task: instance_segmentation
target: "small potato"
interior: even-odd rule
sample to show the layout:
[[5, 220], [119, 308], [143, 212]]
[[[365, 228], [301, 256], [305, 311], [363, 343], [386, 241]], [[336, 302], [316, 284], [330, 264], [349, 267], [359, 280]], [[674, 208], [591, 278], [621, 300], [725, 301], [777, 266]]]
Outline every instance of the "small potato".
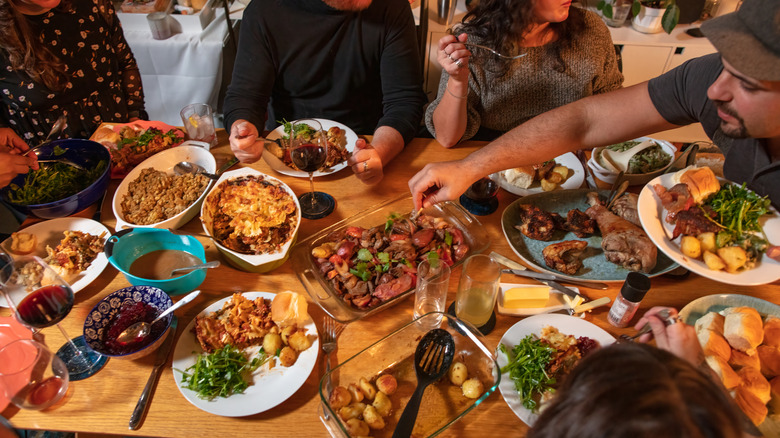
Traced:
[[718, 256], [722, 259], [726, 266], [726, 271], [730, 273], [735, 273], [739, 269], [744, 266], [747, 260], [746, 252], [740, 247], [732, 246], [718, 249], [717, 252]]
[[[540, 182], [543, 191], [551, 191], [556, 189], [559, 185], [560, 184], [551, 181], [547, 179], [542, 179]], [[554, 174], [557, 175], [559, 174]]]
[[288, 338], [288, 342], [289, 346], [298, 352], [306, 351], [312, 345], [312, 341], [304, 332], [299, 330], [294, 333]]
[[464, 382], [461, 388], [462, 392], [465, 397], [474, 399], [478, 398], [482, 395], [483, 391], [483, 385], [480, 380], [476, 378], [472, 378]]
[[701, 247], [702, 251], [709, 251], [714, 253], [717, 250], [715, 232], [706, 232], [698, 235], [697, 238], [701, 243]]
[[344, 421], [346, 421], [352, 418], [360, 418], [364, 411], [366, 406], [364, 403], [353, 403], [349, 405], [344, 407], [343, 407], [338, 410], [339, 417]]
[[560, 176], [563, 178], [561, 182], [566, 181], [564, 180], [568, 179], [569, 173], [569, 168], [565, 166], [560, 165], [556, 165], [552, 170], [552, 172], [562, 175]]
[[454, 362], [449, 371], [449, 378], [452, 384], [457, 386], [461, 386], [468, 378], [468, 370], [465, 364], [461, 362]]
[[381, 416], [384, 417], [388, 416], [392, 411], [392, 403], [389, 397], [383, 392], [378, 391], [372, 405]]
[[281, 335], [274, 333], [269, 333], [264, 336], [263, 341], [263, 350], [269, 355], [275, 355], [277, 351], [279, 351], [283, 347]]
[[363, 419], [371, 429], [379, 430], [385, 428], [385, 423], [382, 417], [372, 405], [368, 405], [363, 412]]
[[356, 402], [362, 402], [364, 395], [363, 393], [355, 383], [350, 383], [347, 388], [351, 395], [353, 400]]
[[370, 430], [368, 424], [362, 420], [355, 418], [346, 421], [345, 424], [347, 431], [350, 436], [364, 436], [369, 434]]
[[726, 266], [722, 259], [717, 255], [712, 252], [705, 250], [703, 253], [703, 259], [708, 268], [712, 270], [723, 270]]
[[377, 389], [387, 395], [392, 395], [396, 391], [397, 387], [397, 381], [393, 375], [389, 374], [385, 374], [378, 377], [376, 383]]
[[296, 330], [297, 329], [295, 325], [289, 325], [291, 326], [286, 326], [281, 332], [281, 338], [283, 342], [285, 345], [289, 345], [289, 338]]
[[686, 235], [681, 237], [681, 249], [682, 253], [686, 256], [694, 259], [698, 259], [701, 255], [701, 242], [695, 237]]
[[373, 401], [376, 395], [376, 388], [367, 380], [365, 378], [361, 377], [358, 384], [366, 399]]
[[280, 364], [285, 367], [290, 367], [296, 362], [297, 358], [297, 353], [292, 348], [288, 347], [283, 347], [280, 352], [279, 357]]
[[337, 411], [342, 408], [349, 405], [352, 401], [352, 397], [346, 387], [341, 386], [337, 386], [332, 390], [328, 400], [329, 404], [331, 408]]

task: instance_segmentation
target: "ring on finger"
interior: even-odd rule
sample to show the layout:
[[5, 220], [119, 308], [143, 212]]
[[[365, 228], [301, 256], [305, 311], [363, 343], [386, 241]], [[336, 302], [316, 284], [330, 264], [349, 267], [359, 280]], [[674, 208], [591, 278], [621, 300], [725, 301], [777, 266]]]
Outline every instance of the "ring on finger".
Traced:
[[368, 161], [364, 161], [363, 164], [363, 172], [366, 172], [368, 167]]
[[679, 322], [679, 317], [678, 315], [674, 315], [664, 320], [664, 324], [667, 326], [669, 326], [675, 324]]
[[460, 68], [464, 67], [463, 66], [463, 63], [462, 63], [461, 59], [458, 59], [453, 62]]
[[450, 56], [452, 55], [447, 53], [447, 55], [448, 59], [452, 60], [454, 59]]

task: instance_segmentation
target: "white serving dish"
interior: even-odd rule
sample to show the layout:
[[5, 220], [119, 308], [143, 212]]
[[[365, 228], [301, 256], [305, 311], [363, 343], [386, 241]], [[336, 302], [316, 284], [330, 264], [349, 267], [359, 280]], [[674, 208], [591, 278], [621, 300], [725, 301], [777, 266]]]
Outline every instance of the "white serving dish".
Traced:
[[[648, 137], [641, 137], [632, 140], [641, 142], [647, 140], [651, 140], [659, 144], [664, 151], [671, 156], [670, 162], [665, 166], [653, 172], [641, 174], [624, 174], [624, 179], [629, 181], [629, 185], [643, 185], [660, 175], [674, 162], [676, 150], [678, 149], [668, 141], [655, 139]], [[607, 168], [598, 162], [597, 158], [600, 154], [603, 147], [598, 147], [593, 150], [590, 158], [587, 163], [588, 166], [597, 178], [607, 183], [614, 183], [619, 173]]]

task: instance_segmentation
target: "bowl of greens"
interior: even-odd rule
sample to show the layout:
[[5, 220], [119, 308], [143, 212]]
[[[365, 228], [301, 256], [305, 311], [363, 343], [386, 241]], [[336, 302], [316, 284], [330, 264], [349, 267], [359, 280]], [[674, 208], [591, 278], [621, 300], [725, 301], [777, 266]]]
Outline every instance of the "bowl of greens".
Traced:
[[664, 172], [674, 160], [676, 147], [667, 141], [643, 137], [603, 147], [598, 147], [594, 149], [588, 162], [588, 166], [598, 178], [607, 183], [612, 183], [616, 180], [618, 173], [604, 158], [602, 152], [606, 149], [617, 152], [628, 151], [633, 148], [641, 148], [645, 141], [651, 141], [653, 145], [643, 148], [630, 158], [624, 177], [632, 185], [643, 185]]
[[[4, 187], [0, 193], [5, 201], [23, 213], [32, 214], [40, 218], [47, 219], [68, 216], [85, 208], [100, 199], [107, 187], [110, 175], [110, 152], [98, 142], [81, 139], [64, 139], [52, 142], [39, 148], [38, 160], [56, 160], [40, 165], [40, 169], [16, 176], [8, 186]], [[79, 165], [81, 169], [57, 160], [64, 159]]]

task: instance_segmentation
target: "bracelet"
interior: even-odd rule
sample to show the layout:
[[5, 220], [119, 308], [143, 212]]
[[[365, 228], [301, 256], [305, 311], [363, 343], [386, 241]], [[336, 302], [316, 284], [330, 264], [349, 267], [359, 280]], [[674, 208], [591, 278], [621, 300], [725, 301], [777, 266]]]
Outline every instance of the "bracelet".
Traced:
[[449, 90], [448, 85], [445, 85], [445, 88], [448, 93], [453, 97], [457, 99], [466, 99], [468, 96], [468, 90], [466, 94], [462, 96], [458, 96], [453, 93]]

